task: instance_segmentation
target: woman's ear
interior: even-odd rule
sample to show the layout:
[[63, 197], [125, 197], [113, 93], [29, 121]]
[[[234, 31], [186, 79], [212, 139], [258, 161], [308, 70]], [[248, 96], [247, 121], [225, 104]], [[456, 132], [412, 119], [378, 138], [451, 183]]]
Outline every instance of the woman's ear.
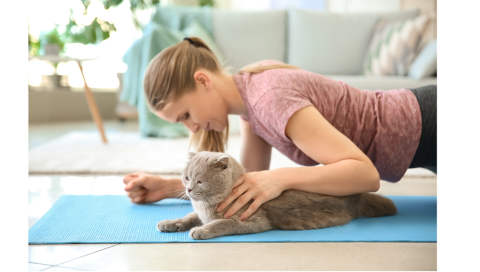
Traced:
[[194, 78], [196, 82], [201, 85], [201, 86], [207, 90], [210, 90], [211, 88], [211, 80], [207, 74], [205, 72], [201, 71], [196, 71], [194, 74]]

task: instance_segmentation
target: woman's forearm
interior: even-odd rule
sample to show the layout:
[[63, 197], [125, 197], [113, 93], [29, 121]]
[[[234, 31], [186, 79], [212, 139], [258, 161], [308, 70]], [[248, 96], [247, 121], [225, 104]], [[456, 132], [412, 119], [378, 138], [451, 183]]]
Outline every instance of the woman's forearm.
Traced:
[[175, 178], [170, 178], [172, 179], [168, 179], [168, 180], [170, 184], [170, 188], [167, 195], [168, 195], [167, 198], [180, 198], [180, 196], [182, 196], [181, 192], [185, 192], [185, 187], [182, 183], [181, 179]]
[[292, 189], [320, 194], [335, 196], [343, 196], [366, 192], [373, 192], [378, 190], [380, 185], [378, 171], [370, 164], [361, 161], [349, 159], [323, 166], [305, 167], [289, 167], [270, 170], [276, 180], [282, 184], [285, 190]]

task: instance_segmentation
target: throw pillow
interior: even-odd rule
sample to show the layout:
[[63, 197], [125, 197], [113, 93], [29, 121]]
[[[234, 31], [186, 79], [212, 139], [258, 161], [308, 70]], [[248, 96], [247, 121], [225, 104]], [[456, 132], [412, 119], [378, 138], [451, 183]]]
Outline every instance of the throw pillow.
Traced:
[[410, 68], [408, 74], [409, 77], [418, 80], [430, 76], [434, 75], [437, 68], [437, 41], [436, 39], [429, 42], [421, 51], [415, 59]]
[[415, 18], [404, 21], [394, 21], [383, 19], [376, 25], [375, 32], [371, 42], [364, 61], [362, 74], [369, 76], [388, 76], [395, 75], [404, 76], [407, 74], [409, 67], [415, 58], [418, 52], [418, 47], [422, 37], [433, 17], [432, 15], [422, 15]]

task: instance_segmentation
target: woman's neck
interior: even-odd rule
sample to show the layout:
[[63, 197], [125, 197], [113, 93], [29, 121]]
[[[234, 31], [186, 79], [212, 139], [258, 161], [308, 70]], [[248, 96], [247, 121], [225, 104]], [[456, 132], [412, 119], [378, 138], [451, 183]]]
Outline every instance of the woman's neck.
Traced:
[[244, 102], [242, 97], [239, 92], [237, 86], [236, 86], [232, 75], [222, 73], [217, 82], [218, 89], [221, 95], [225, 100], [229, 109], [228, 114], [243, 115], [248, 116], [247, 108]]

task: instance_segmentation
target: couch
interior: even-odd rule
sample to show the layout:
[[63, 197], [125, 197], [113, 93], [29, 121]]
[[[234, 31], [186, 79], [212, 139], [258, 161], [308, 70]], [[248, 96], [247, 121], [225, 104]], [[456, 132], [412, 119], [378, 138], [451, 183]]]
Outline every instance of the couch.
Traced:
[[[151, 23], [159, 34], [152, 38], [151, 31], [135, 43], [143, 52], [128, 50], [123, 59], [129, 67], [126, 71], [122, 96], [125, 101], [132, 101], [134, 96], [139, 113], [140, 122], [143, 122], [142, 134], [148, 136], [165, 137], [152, 127], [167, 125], [145, 121], [149, 118], [153, 120], [156, 116], [140, 114], [140, 111], [145, 111], [145, 105], [137, 102], [142, 99], [143, 89], [140, 84], [149, 58], [153, 58], [162, 48], [157, 46], [152, 52], [152, 40], [159, 44], [159, 39], [165, 39], [165, 31], [173, 31], [173, 43], [183, 40], [182, 31], [194, 22], [200, 23], [211, 38], [209, 42], [219, 50], [218, 56], [224, 66], [229, 66], [233, 72], [251, 63], [266, 59], [277, 60], [298, 66], [303, 69], [330, 77], [361, 89], [374, 90], [380, 89], [385, 90], [400, 88], [414, 88], [437, 83], [436, 77], [430, 76], [418, 79], [407, 76], [387, 76], [375, 77], [361, 75], [364, 58], [374, 32], [375, 25], [381, 18], [398, 19], [409, 19], [419, 15], [419, 10], [410, 10], [381, 13], [359, 13], [339, 14], [293, 8], [282, 10], [258, 11], [238, 11], [215, 9], [209, 7], [157, 6], [157, 11], [152, 17]], [[231, 131], [234, 133], [239, 131], [237, 118], [229, 117], [231, 121]], [[182, 131], [173, 136], [185, 136], [188, 131], [184, 131], [176, 125], [170, 127], [177, 132]], [[136, 85], [125, 86], [125, 81], [132, 80], [132, 76], [136, 76]], [[137, 66], [131, 65], [136, 60]], [[144, 63], [138, 64], [140, 58]], [[144, 57], [138, 56], [144, 53]]]

